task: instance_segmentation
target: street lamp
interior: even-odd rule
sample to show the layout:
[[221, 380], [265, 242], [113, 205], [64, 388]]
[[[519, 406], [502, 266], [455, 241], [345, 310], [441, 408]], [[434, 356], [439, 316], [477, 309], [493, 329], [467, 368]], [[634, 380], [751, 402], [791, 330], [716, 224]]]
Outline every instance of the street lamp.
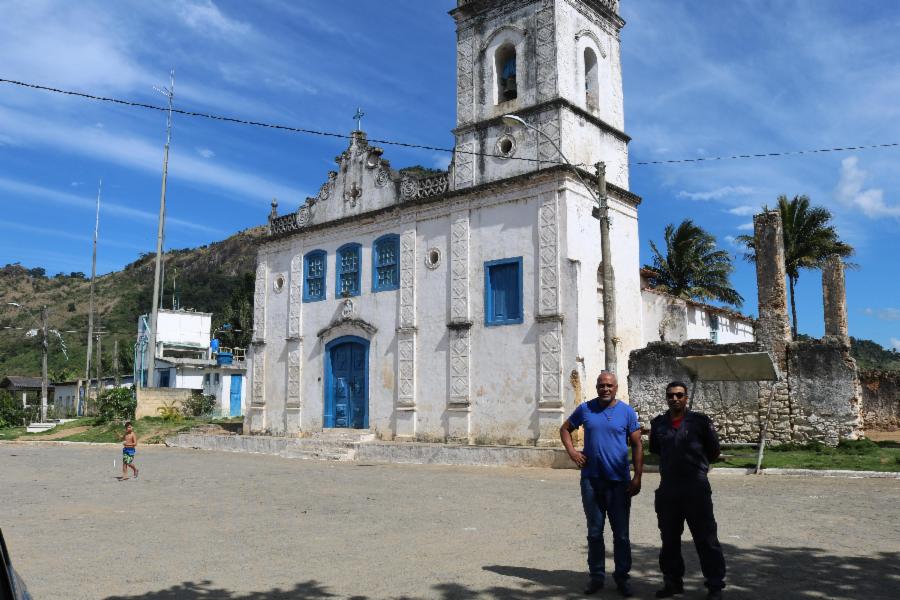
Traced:
[[511, 128], [523, 127], [534, 131], [545, 138], [559, 154], [565, 164], [569, 167], [591, 196], [599, 209], [593, 215], [599, 217], [601, 233], [601, 265], [604, 288], [603, 300], [604, 312], [604, 328], [605, 370], [615, 374], [617, 370], [616, 343], [618, 339], [616, 329], [615, 280], [611, 257], [611, 250], [609, 238], [610, 222], [608, 210], [605, 170], [605, 162], [599, 162], [595, 164], [599, 195], [595, 193], [592, 187], [586, 183], [577, 167], [571, 163], [553, 139], [543, 131], [514, 114], [506, 114], [501, 117], [503, 124]]
[[[48, 310], [46, 304], [41, 311], [41, 324], [42, 340], [41, 344], [42, 358], [42, 373], [41, 396], [41, 414], [40, 422], [45, 423], [47, 418], [48, 398], [48, 389], [49, 385], [48, 378]], [[16, 302], [7, 302], [8, 305], [21, 309], [25, 309], [34, 317], [34, 313], [28, 308]]]

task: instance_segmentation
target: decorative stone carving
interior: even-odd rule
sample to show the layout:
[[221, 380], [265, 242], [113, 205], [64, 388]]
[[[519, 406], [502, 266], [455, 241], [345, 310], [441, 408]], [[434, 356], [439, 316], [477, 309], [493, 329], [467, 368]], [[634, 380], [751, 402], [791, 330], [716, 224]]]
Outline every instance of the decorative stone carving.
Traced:
[[398, 336], [398, 392], [397, 405], [403, 407], [415, 407], [415, 331], [401, 331]]
[[308, 224], [311, 216], [309, 207], [306, 205], [302, 205], [296, 213], [296, 223], [297, 227], [302, 228], [306, 227]]
[[252, 364], [252, 378], [251, 401], [254, 405], [265, 405], [265, 346], [259, 345], [254, 348]]
[[540, 324], [541, 328], [539, 342], [540, 393], [539, 404], [544, 408], [562, 406], [562, 392], [561, 388], [562, 378], [561, 367], [562, 363], [561, 356], [561, 332], [562, 324], [558, 321], [547, 321]]
[[400, 191], [402, 200], [407, 200], [412, 199], [418, 194], [418, 183], [415, 179], [409, 178], [404, 178], [401, 183]]
[[390, 174], [383, 168], [378, 171], [376, 175], [375, 182], [377, 187], [383, 187], [390, 183], [391, 179]]
[[472, 186], [474, 183], [474, 157], [475, 145], [473, 141], [457, 144], [454, 160], [455, 187], [458, 189]]
[[341, 311], [341, 315], [342, 319], [347, 320], [353, 318], [355, 308], [352, 300], [348, 298], [343, 301], [343, 305]]
[[558, 232], [558, 204], [556, 194], [550, 193], [545, 196], [539, 210], [539, 304], [538, 315], [552, 315], [559, 313], [559, 255]]
[[270, 233], [273, 235], [277, 235], [287, 233], [296, 229], [297, 227], [297, 213], [292, 213], [275, 218], [270, 221]]
[[470, 350], [470, 332], [469, 328], [450, 329], [450, 404], [456, 406], [467, 406], [470, 402], [469, 392], [470, 382], [469, 364]]
[[300, 408], [301, 402], [302, 342], [297, 342], [296, 347], [289, 351], [288, 356], [287, 398], [286, 407], [291, 408]]
[[344, 194], [344, 201], [349, 203], [351, 207], [356, 207], [358, 200], [362, 195], [362, 191], [357, 183], [353, 182], [349, 187], [345, 189]]
[[555, 12], [553, 6], [540, 10], [537, 14], [536, 51], [537, 57], [537, 102], [546, 101], [556, 96], [557, 83], [556, 78], [556, 35]]
[[331, 180], [330, 178], [329, 182], [324, 183], [321, 187], [316, 197], [318, 201], [327, 201], [330, 195]]
[[405, 178], [401, 184], [401, 198], [405, 201], [427, 198], [439, 195], [445, 193], [449, 190], [449, 173], [442, 173], [438, 175], [419, 179]]
[[605, 49], [603, 44], [597, 35], [592, 31], [588, 29], [583, 29], [574, 36], [576, 41], [583, 37], [587, 37], [591, 38], [594, 42], [598, 51], [603, 59], [607, 58], [607, 53]]
[[450, 242], [451, 248], [450, 268], [451, 272], [450, 297], [450, 322], [469, 322], [469, 216], [468, 211], [457, 212], [452, 217]]
[[457, 121], [459, 125], [470, 123], [474, 120], [474, 34], [470, 31], [465, 37], [461, 36], [457, 44]]
[[400, 310], [400, 328], [406, 329], [416, 327], [415, 312], [415, 259], [416, 233], [414, 229], [402, 233], [400, 240], [399, 290]]
[[253, 341], [262, 343], [265, 339], [265, 322], [266, 310], [267, 288], [266, 282], [267, 278], [267, 266], [265, 262], [260, 262], [257, 267], [256, 273], [254, 297], [254, 318]]
[[291, 262], [290, 279], [289, 305], [288, 334], [288, 338], [298, 338], [301, 334], [301, 322], [303, 274], [303, 258], [300, 253], [292, 258]]
[[[549, 111], [542, 114], [538, 126], [543, 135], [538, 135], [538, 160], [542, 162], [555, 163], [562, 162], [558, 149], [561, 143], [560, 134], [560, 124], [557, 111]], [[554, 147], [547, 138], [553, 141], [557, 145]]]

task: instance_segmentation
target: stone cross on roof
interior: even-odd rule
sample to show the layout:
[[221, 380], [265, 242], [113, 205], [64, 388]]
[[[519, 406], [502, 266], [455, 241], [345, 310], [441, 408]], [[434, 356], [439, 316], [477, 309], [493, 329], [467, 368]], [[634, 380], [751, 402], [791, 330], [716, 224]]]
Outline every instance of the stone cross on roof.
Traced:
[[361, 126], [361, 121], [365, 114], [366, 113], [362, 112], [360, 107], [358, 107], [356, 113], [353, 118], [357, 121], [357, 125], [356, 130], [358, 131], [362, 131]]

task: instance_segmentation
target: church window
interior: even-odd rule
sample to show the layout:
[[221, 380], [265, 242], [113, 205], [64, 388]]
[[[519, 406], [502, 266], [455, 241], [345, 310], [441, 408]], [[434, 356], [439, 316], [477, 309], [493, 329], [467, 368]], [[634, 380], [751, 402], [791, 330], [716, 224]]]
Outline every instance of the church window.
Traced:
[[326, 268], [326, 253], [322, 250], [317, 250], [309, 253], [304, 257], [304, 279], [303, 302], [312, 302], [325, 300], [326, 296], [325, 282]]
[[496, 51], [495, 62], [496, 79], [498, 84], [498, 103], [509, 101], [517, 98], [517, 74], [516, 51], [515, 47], [511, 44], [505, 44]]
[[485, 262], [485, 325], [491, 326], [523, 323], [523, 286], [522, 257], [505, 259]]
[[347, 244], [338, 249], [337, 255], [337, 265], [336, 296], [341, 297], [358, 296], [360, 293], [360, 260], [361, 248], [360, 244]]
[[373, 256], [373, 292], [393, 290], [399, 289], [399, 236], [391, 234], [383, 236], [375, 241]]
[[597, 56], [592, 48], [586, 48], [584, 52], [584, 65], [585, 83], [586, 105], [589, 110], [597, 110], [599, 102], [599, 69]]

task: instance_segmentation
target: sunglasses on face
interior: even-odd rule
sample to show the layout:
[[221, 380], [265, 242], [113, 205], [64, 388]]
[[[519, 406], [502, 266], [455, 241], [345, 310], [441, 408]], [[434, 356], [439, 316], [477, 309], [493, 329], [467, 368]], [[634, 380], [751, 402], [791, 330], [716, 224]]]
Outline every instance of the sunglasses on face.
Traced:
[[669, 399], [680, 399], [684, 398], [686, 394], [683, 392], [667, 392], [666, 394], [666, 398]]

